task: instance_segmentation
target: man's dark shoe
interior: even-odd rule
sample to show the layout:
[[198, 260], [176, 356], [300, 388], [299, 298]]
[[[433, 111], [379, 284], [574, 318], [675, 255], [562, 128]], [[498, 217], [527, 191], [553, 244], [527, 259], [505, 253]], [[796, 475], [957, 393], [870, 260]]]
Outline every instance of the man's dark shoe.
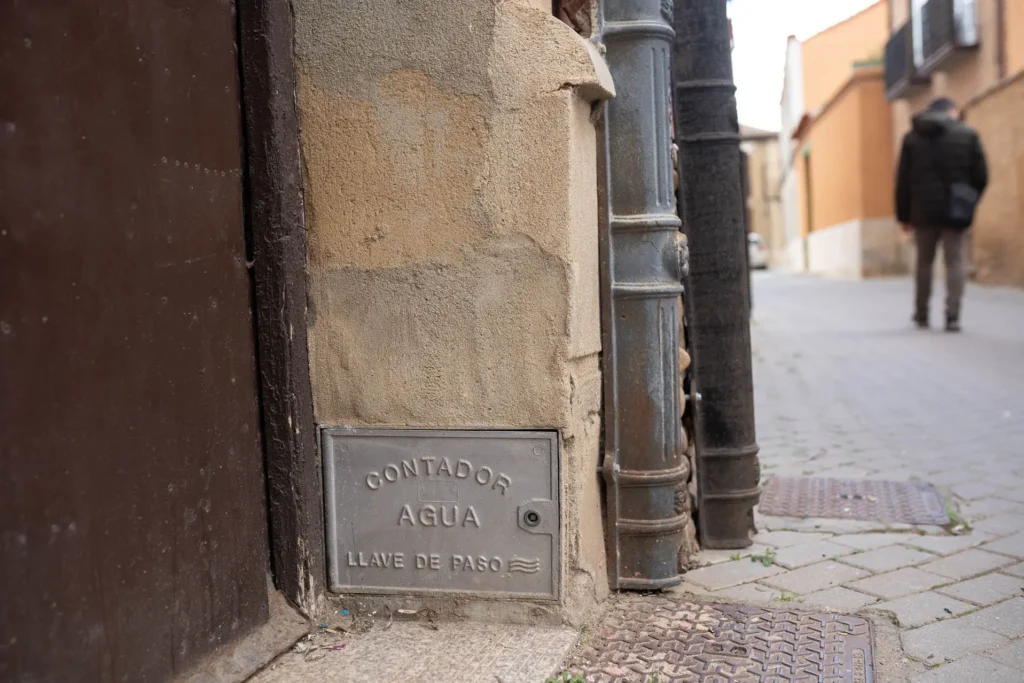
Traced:
[[929, 322], [927, 316], [914, 315], [912, 319], [913, 323], [920, 329], [927, 329], [929, 326]]
[[962, 329], [958, 319], [954, 318], [948, 318], [946, 322], [945, 328], [946, 332], [954, 333], [958, 333], [962, 331]]

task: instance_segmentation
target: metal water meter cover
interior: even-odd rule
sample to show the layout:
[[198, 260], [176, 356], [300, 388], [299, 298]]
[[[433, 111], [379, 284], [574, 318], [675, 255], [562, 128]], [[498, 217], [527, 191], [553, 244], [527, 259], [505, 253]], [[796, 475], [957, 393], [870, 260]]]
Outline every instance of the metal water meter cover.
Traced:
[[394, 594], [456, 594], [482, 597], [554, 599], [559, 598], [560, 522], [557, 431], [480, 431], [353, 428], [321, 428], [325, 486], [329, 583], [332, 592]]

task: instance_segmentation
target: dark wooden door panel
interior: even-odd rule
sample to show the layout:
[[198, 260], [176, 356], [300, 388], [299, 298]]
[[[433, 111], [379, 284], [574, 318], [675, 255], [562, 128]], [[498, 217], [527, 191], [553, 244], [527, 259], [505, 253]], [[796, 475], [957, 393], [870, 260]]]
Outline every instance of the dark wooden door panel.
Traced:
[[241, 122], [233, 3], [222, 0], [6, 0], [0, 4], [0, 277], [0, 594], [0, 681], [164, 681], [205, 654], [266, 620], [267, 546], [249, 288], [244, 249]]

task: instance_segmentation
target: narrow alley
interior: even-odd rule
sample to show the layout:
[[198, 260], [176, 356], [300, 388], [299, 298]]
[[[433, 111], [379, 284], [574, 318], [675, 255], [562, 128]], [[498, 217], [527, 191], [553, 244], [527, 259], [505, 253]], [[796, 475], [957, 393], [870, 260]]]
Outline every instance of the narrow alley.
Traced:
[[[911, 284], [901, 279], [842, 281], [769, 273], [755, 277], [755, 306], [752, 327], [757, 418], [763, 481], [775, 476], [928, 482], [940, 488], [959, 536], [935, 526], [882, 525], [866, 521], [759, 517], [755, 545], [740, 554], [769, 556], [768, 562], [752, 562], [729, 551], [702, 552], [700, 560], [709, 565], [688, 573], [683, 591], [723, 599], [771, 603], [803, 610], [823, 607], [844, 612], [884, 611], [896, 616], [904, 651], [878, 663], [880, 680], [961, 681], [1019, 681], [1024, 676], [1024, 393], [1024, 291], [975, 287], [968, 292], [963, 335], [916, 330], [910, 322]], [[885, 659], [885, 637], [876, 631], [876, 658]], [[941, 309], [941, 286], [933, 301], [933, 319]]]

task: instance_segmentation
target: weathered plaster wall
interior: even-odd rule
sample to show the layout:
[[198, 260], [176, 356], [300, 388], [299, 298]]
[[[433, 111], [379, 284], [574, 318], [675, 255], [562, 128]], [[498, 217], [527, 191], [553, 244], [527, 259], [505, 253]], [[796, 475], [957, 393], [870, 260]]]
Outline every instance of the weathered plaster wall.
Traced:
[[975, 224], [972, 230], [972, 256], [979, 281], [994, 284], [1009, 284], [1024, 287], [1024, 71], [994, 88], [966, 111], [967, 121], [979, 132], [989, 166], [990, 180], [989, 185], [978, 207]]
[[802, 55], [803, 75], [804, 111], [812, 113], [828, 101], [850, 76], [854, 63], [881, 57], [889, 34], [888, 26], [889, 2], [882, 0], [803, 41]]
[[[809, 271], [829, 276], [856, 278], [905, 272], [902, 259], [905, 248], [894, 222], [892, 117], [885, 96], [881, 70], [875, 66], [858, 68], [833, 98], [824, 104], [819, 114], [808, 126], [801, 141], [810, 147], [811, 231], [806, 238], [806, 257]], [[790, 258], [803, 255], [798, 250], [790, 250]], [[806, 166], [800, 166], [801, 174], [806, 173]]]
[[[597, 471], [601, 400], [595, 136], [590, 104], [611, 94], [610, 76], [595, 49], [550, 14], [550, 3], [528, 0], [410, 3], [397, 0], [295, 0], [297, 84], [309, 233], [310, 357], [315, 411], [318, 424], [447, 428], [558, 428], [562, 434], [563, 604], [556, 617], [579, 622], [607, 591]], [[467, 607], [463, 613], [479, 613], [480, 605]]]
[[1006, 73], [1011, 76], [1024, 69], [1024, 0], [1005, 0], [1006, 11], [1004, 29], [1005, 34], [1004, 38], [1006, 49]]

